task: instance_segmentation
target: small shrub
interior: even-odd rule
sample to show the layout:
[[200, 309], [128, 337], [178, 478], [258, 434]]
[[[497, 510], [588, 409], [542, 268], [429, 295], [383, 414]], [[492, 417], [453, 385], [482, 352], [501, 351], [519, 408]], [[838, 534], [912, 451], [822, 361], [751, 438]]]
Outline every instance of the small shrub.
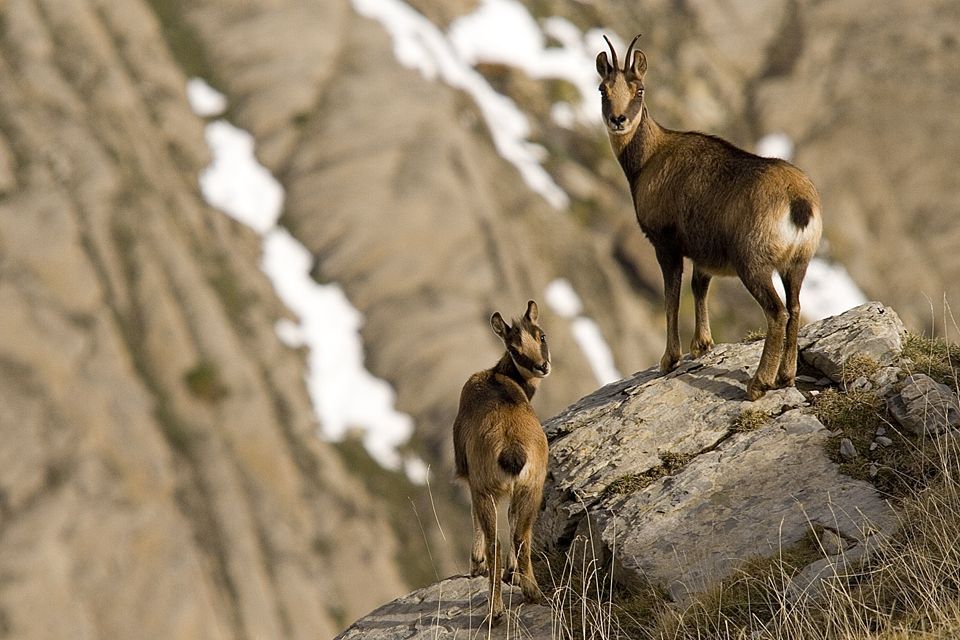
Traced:
[[737, 433], [741, 433], [753, 431], [763, 426], [770, 420], [771, 416], [767, 413], [763, 411], [754, 409], [744, 409], [731, 426], [731, 431]]
[[659, 454], [661, 465], [640, 473], [626, 475], [616, 479], [606, 488], [605, 493], [610, 494], [629, 494], [642, 489], [664, 476], [671, 475], [681, 468], [692, 459], [693, 454], [666, 451]]
[[814, 405], [814, 412], [817, 417], [824, 425], [833, 430], [841, 430], [849, 436], [859, 432], [869, 432], [871, 439], [877, 427], [881, 424], [882, 413], [884, 409], [884, 401], [875, 392], [862, 390], [853, 390], [842, 392], [832, 388], [826, 390], [818, 396]]
[[762, 329], [756, 329], [747, 332], [741, 342], [744, 343], [750, 343], [765, 339], [766, 337], [766, 330]]
[[847, 383], [852, 382], [861, 377], [870, 377], [876, 373], [880, 368], [880, 364], [876, 359], [869, 355], [861, 353], [856, 353], [846, 360], [843, 365], [841, 373], [841, 378], [842, 382]]
[[227, 396], [229, 392], [226, 386], [222, 383], [217, 366], [209, 361], [203, 360], [184, 374], [184, 381], [191, 393], [197, 398], [210, 403], [218, 402]]

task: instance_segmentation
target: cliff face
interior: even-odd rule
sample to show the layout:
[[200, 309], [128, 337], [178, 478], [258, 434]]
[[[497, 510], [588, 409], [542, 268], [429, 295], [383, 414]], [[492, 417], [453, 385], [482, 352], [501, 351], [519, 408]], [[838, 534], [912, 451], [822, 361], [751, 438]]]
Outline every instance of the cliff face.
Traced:
[[6, 2], [0, 68], [0, 340], [0, 630], [16, 638], [314, 638], [332, 635], [345, 619], [403, 590], [407, 583], [398, 568], [396, 539], [376, 500], [328, 446], [317, 441], [300, 355], [280, 345], [272, 326], [284, 313], [257, 267], [260, 249], [251, 234], [201, 202], [195, 177], [208, 160], [201, 124], [190, 112], [184, 94], [185, 79], [170, 55], [150, 6], [137, 2]]

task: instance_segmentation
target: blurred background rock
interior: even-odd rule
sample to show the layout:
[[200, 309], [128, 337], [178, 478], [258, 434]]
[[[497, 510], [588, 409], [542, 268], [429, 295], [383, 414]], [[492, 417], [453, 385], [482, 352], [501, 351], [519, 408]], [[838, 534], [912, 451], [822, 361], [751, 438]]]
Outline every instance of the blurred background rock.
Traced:
[[[515, 66], [481, 61], [475, 69], [528, 115], [530, 138], [546, 150], [541, 163], [570, 200], [564, 211], [549, 205], [498, 152], [471, 96], [398, 63], [390, 33], [342, 0], [9, 0], [0, 5], [0, 638], [328, 638], [353, 619], [405, 591], [466, 568], [470, 521], [463, 494], [451, 484], [449, 431], [462, 381], [500, 355], [486, 320], [495, 309], [513, 315], [560, 277], [570, 282], [625, 374], [653, 365], [662, 351], [661, 281], [652, 250], [634, 223], [627, 187], [598, 123], [557, 124], [550, 112], [556, 103], [581, 99], [568, 82], [530, 78]], [[536, 21], [559, 15], [583, 31], [611, 27], [623, 39], [643, 31], [651, 113], [665, 126], [717, 133], [750, 150], [765, 133], [784, 132], [795, 144], [794, 162], [810, 174], [824, 196], [824, 257], [844, 265], [868, 298], [884, 300], [915, 330], [945, 333], [944, 300], [957, 301], [960, 276], [960, 124], [954, 111], [960, 91], [959, 5], [949, 1], [815, 2], [811, 0], [646, 2], [529, 0], [523, 4]], [[203, 77], [229, 98], [227, 119], [255, 135], [258, 158], [287, 190], [281, 222], [313, 253], [316, 280], [339, 283], [364, 318], [366, 368], [395, 386], [397, 408], [413, 417], [417, 430], [407, 447], [432, 465], [430, 490], [375, 464], [358, 441], [322, 441], [304, 382], [306, 355], [280, 343], [274, 324], [289, 315], [259, 267], [261, 244], [255, 233], [204, 203], [196, 179], [210, 160], [202, 119], [191, 112], [184, 91], [189, 77]], [[573, 331], [575, 318], [544, 314], [556, 366], [535, 402], [544, 420], [599, 385]], [[725, 281], [713, 293], [715, 339], [732, 342], [762, 324], [762, 314], [737, 282]], [[442, 31], [482, 5], [472, 1], [411, 0], [411, 5]], [[692, 317], [688, 288], [682, 313], [688, 337]]]

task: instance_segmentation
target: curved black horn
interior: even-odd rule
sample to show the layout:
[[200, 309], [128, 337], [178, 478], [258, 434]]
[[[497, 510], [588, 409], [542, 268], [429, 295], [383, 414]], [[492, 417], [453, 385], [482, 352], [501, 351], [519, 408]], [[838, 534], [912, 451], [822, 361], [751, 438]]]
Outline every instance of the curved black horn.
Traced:
[[631, 66], [632, 62], [631, 57], [632, 50], [636, 41], [643, 35], [638, 33], [633, 39], [628, 47], [625, 57], [625, 66], [624, 71], [626, 71], [627, 67]]
[[619, 69], [618, 59], [614, 48], [612, 44], [605, 34], [603, 38], [607, 43], [611, 53], [612, 59], [612, 65], [614, 69]]

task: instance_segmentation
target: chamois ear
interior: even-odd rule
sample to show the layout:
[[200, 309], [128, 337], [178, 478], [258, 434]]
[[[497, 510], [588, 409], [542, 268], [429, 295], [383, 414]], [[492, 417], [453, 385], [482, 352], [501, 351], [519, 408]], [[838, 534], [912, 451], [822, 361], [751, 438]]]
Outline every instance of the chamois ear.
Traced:
[[596, 68], [598, 73], [601, 77], [605, 78], [609, 75], [613, 68], [610, 64], [606, 52], [601, 52], [597, 55], [596, 62]]
[[506, 335], [510, 328], [508, 324], [504, 320], [499, 312], [495, 312], [491, 317], [490, 322], [494, 331], [500, 338], [505, 339]]
[[526, 319], [531, 322], [536, 322], [538, 318], [538, 307], [535, 301], [529, 299], [525, 316]]
[[647, 69], [647, 62], [645, 54], [640, 50], [636, 50], [633, 55], [632, 63], [630, 69], [636, 77], [642, 79]]

